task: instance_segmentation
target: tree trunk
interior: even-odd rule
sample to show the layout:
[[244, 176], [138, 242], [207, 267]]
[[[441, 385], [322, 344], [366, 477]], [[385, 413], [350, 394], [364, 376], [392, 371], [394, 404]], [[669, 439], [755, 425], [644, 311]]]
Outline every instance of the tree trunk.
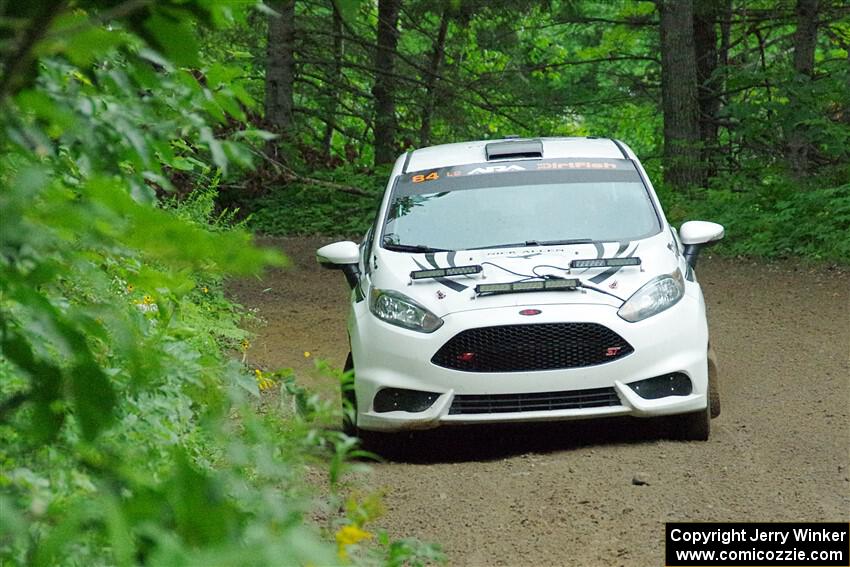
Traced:
[[[340, 83], [343, 58], [343, 38], [342, 17], [334, 2], [333, 4], [333, 19], [332, 23], [333, 35], [333, 60], [330, 66], [328, 81], [332, 86]], [[337, 87], [333, 86], [328, 89], [327, 99], [325, 109], [325, 129], [322, 142], [322, 153], [326, 162], [330, 162], [333, 133], [336, 125], [335, 116], [337, 104]]]
[[[794, 56], [793, 63], [798, 83], [807, 83], [812, 79], [814, 72], [815, 51], [817, 32], [818, 0], [798, 0], [796, 7], [797, 25], [794, 37]], [[804, 177], [808, 169], [809, 153], [809, 143], [804, 126], [799, 124], [793, 126], [789, 135], [787, 153], [787, 158], [793, 174], [799, 178]]]
[[695, 57], [693, 7], [692, 0], [659, 0], [658, 4], [661, 14], [660, 28], [662, 57], [662, 102], [664, 122], [664, 180], [675, 189], [684, 189], [701, 184], [703, 180], [703, 169], [700, 162], [700, 138], [696, 62]]
[[[731, 29], [733, 13], [733, 0], [724, 0], [725, 3], [722, 12], [722, 16], [720, 24], [720, 50], [718, 56], [718, 63], [721, 69], [721, 83], [719, 86], [719, 92], [725, 92], [728, 83], [729, 71], [729, 54], [731, 47]], [[732, 136], [727, 136], [728, 144], [725, 150], [725, 156], [727, 160], [733, 155], [733, 141]], [[728, 100], [721, 94], [718, 98], [719, 103], [723, 104], [727, 104]]]
[[268, 37], [265, 82], [265, 118], [271, 129], [286, 138], [292, 133], [293, 121], [294, 50], [295, 29], [294, 22], [295, 11], [294, 0], [283, 0], [270, 5], [280, 16], [270, 15], [268, 19]]
[[722, 66], [725, 76], [729, 61], [729, 55], [731, 40], [731, 28], [733, 13], [733, 7], [732, 0], [724, 0], [724, 3], [721, 16], [720, 27], [721, 34], [720, 37], [720, 51], [718, 57], [718, 63]]
[[394, 64], [398, 39], [398, 31], [397, 27], [401, 0], [378, 0], [377, 48], [375, 52], [375, 67], [377, 71], [372, 92], [375, 102], [374, 137], [374, 164], [378, 165], [392, 162], [396, 156], [395, 143], [396, 123], [394, 97], [395, 93]]
[[694, 20], [694, 39], [698, 93], [699, 125], [702, 163], [708, 167], [706, 174], [710, 176], [713, 172], [711, 167], [713, 155], [717, 147], [718, 128], [717, 123], [720, 101], [719, 94], [722, 82], [718, 73], [717, 22], [721, 15], [724, 0], [706, 0], [695, 5]]
[[437, 85], [440, 66], [444, 56], [445, 44], [450, 16], [449, 7], [444, 8], [441, 18], [438, 34], [433, 46], [428, 72], [425, 100], [420, 130], [420, 147], [424, 147], [430, 145], [431, 127], [431, 122], [435, 104], [435, 93]]

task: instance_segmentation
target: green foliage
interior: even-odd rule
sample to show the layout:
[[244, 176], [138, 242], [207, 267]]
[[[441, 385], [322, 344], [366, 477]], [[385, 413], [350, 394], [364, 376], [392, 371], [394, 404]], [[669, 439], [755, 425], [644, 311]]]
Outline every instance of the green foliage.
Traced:
[[335, 170], [316, 171], [315, 178], [364, 191], [373, 197], [347, 193], [335, 187], [325, 187], [311, 183], [293, 183], [275, 187], [265, 195], [248, 204], [253, 210], [248, 225], [255, 231], [271, 235], [294, 235], [327, 234], [355, 236], [364, 234], [373, 221], [390, 171], [383, 169], [373, 171], [359, 172], [352, 168], [342, 168]]
[[[230, 355], [249, 343], [243, 323], [252, 316], [225, 296], [222, 285], [229, 276], [256, 274], [265, 267], [285, 263], [278, 253], [253, 247], [251, 236], [214, 206], [221, 181], [251, 165], [251, 141], [269, 138], [242, 121], [254, 104], [237, 79], [240, 71], [219, 62], [193, 71], [176, 65], [199, 65], [194, 28], [245, 16], [225, 3], [187, 2], [130, 3], [82, 1], [59, 5], [40, 1], [0, 5], [0, 27], [5, 41], [0, 44], [0, 63], [6, 72], [0, 90], [0, 378], [0, 565], [259, 565], [340, 563], [332, 536], [305, 522], [311, 502], [297, 472], [308, 462], [328, 463], [337, 485], [352, 467], [346, 459], [358, 455], [355, 441], [325, 427], [339, 413], [282, 374], [270, 374], [281, 384], [280, 406], [268, 414], [256, 411], [261, 371], [252, 372]], [[367, 556], [382, 563], [390, 551], [376, 546]], [[419, 557], [418, 547], [409, 546], [392, 557]], [[286, 411], [293, 399], [299, 412]]]
[[798, 257], [844, 264], [850, 262], [850, 184], [835, 187], [813, 188], [789, 184], [784, 185], [766, 184], [755, 190], [743, 191], [728, 190], [720, 183], [720, 188], [707, 191], [704, 195], [686, 196], [670, 192], [661, 192], [670, 222], [675, 224], [694, 219], [710, 219], [725, 225], [727, 235], [717, 248], [720, 253], [770, 258], [787, 257]]

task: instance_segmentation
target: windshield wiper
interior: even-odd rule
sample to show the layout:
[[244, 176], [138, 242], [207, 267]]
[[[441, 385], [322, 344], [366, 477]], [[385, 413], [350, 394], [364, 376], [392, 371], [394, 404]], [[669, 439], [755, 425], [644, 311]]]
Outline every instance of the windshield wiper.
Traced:
[[470, 250], [475, 250], [497, 248], [515, 248], [541, 246], [566, 245], [575, 244], [586, 244], [593, 243], [594, 239], [581, 238], [583, 239], [553, 240], [547, 241], [529, 240], [522, 242], [493, 245], [482, 246], [474, 248], [470, 248]]
[[467, 250], [474, 250], [502, 248], [518, 248], [522, 247], [535, 246], [539, 245], [537, 241], [530, 240], [530, 241], [519, 242], [515, 243], [509, 243], [493, 245], [489, 245], [471, 248]]
[[405, 244], [387, 243], [385, 242], [383, 247], [388, 250], [402, 252], [417, 252], [421, 253], [440, 252], [447, 252], [451, 250], [438, 248], [434, 248], [426, 245], [416, 244], [417, 245]]
[[578, 239], [551, 240], [547, 241], [535, 241], [537, 245], [542, 246], [564, 245], [583, 244], [590, 244], [594, 242], [594, 239], [584, 238]]

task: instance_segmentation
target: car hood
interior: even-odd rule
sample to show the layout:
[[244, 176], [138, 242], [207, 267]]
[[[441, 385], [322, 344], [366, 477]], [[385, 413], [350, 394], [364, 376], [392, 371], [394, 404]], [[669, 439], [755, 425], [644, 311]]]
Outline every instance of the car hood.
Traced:
[[[512, 306], [567, 304], [600, 304], [618, 307], [645, 283], [659, 275], [673, 272], [679, 265], [677, 247], [671, 236], [663, 233], [638, 241], [527, 247], [429, 253], [408, 253], [377, 249], [373, 253], [370, 277], [372, 286], [382, 289], [396, 290], [414, 299], [440, 317], [454, 312]], [[552, 275], [579, 279], [583, 285], [592, 286], [600, 291], [591, 290], [532, 292], [477, 296], [474, 286], [481, 284], [516, 282], [535, 273], [539, 275]], [[410, 272], [418, 270], [464, 266], [481, 265], [484, 271], [476, 275], [417, 280], [411, 280]], [[573, 259], [640, 257], [641, 266], [566, 269]]]

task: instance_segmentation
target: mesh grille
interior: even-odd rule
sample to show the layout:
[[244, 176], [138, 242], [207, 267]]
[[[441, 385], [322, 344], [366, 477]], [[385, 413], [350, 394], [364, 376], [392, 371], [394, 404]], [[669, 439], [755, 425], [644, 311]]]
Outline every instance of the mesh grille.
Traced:
[[621, 403], [613, 387], [604, 388], [555, 392], [486, 395], [455, 395], [448, 414], [479, 414], [559, 410], [613, 406], [619, 406]]
[[616, 333], [604, 326], [594, 323], [548, 323], [498, 326], [464, 330], [448, 341], [432, 358], [432, 363], [447, 368], [472, 372], [506, 372], [548, 370], [592, 366], [616, 360], [633, 352], [633, 347]]

